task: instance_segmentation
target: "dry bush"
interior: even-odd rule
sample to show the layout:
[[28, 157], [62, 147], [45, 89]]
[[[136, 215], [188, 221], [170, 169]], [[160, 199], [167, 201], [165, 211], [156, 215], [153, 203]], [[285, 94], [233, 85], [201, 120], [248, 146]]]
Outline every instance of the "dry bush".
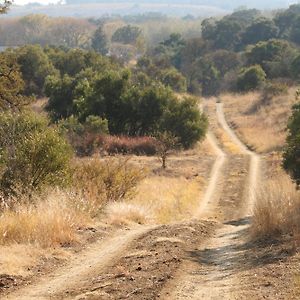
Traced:
[[112, 158], [104, 160], [100, 160], [99, 158], [93, 158], [91, 159], [86, 159], [78, 160], [75, 166], [72, 191], [77, 196], [74, 198], [81, 199], [81, 209], [88, 212], [93, 217], [99, 213], [108, 202], [115, 202], [125, 198], [133, 197], [135, 189], [138, 184], [145, 176], [145, 170], [141, 168], [135, 167], [129, 163], [128, 159], [116, 159]]
[[261, 94], [257, 92], [252, 92], [245, 94], [225, 94], [220, 97], [225, 106], [224, 107], [225, 113], [227, 118], [236, 131], [239, 136], [246, 144], [254, 149], [258, 152], [263, 153], [274, 151], [281, 150], [285, 142], [286, 136], [286, 126], [291, 112], [291, 108], [295, 100], [295, 88], [290, 88], [287, 94], [276, 95], [269, 101], [268, 105], [261, 104]]
[[257, 191], [257, 195], [256, 204], [254, 208], [254, 212], [251, 235], [255, 239], [274, 238], [289, 234], [292, 235], [298, 235], [300, 232], [300, 192], [296, 190], [296, 187], [286, 175], [282, 175], [278, 177], [270, 179]]
[[108, 205], [106, 209], [107, 214], [110, 224], [119, 225], [126, 225], [131, 223], [144, 224], [151, 223], [153, 219], [152, 215], [151, 217], [151, 212], [145, 207], [144, 206], [131, 203], [122, 202], [118, 203], [115, 202]]
[[78, 209], [73, 199], [72, 199], [65, 193], [57, 191], [48, 195], [46, 199], [39, 199], [39, 202], [35, 203], [25, 204], [25, 203], [16, 205], [13, 209], [5, 209], [0, 216], [0, 245], [7, 245], [16, 243], [21, 244], [36, 244], [42, 247], [53, 247], [59, 245], [69, 244], [77, 241], [76, 233], [78, 226], [81, 226], [89, 221], [89, 217]]
[[[182, 220], [192, 217], [199, 204], [201, 197], [201, 185], [198, 180], [190, 181], [184, 178], [171, 178], [156, 176], [145, 179], [139, 186], [136, 195], [134, 198], [119, 206], [108, 206], [107, 211], [108, 217], [111, 222], [118, 223], [116, 216], [121, 220], [120, 223], [124, 222], [124, 220], [128, 222], [133, 221], [132, 216], [133, 215], [135, 219], [138, 211], [138, 214], [140, 219], [138, 223], [148, 223], [154, 222], [163, 224]], [[123, 208], [127, 205], [126, 209]]]
[[103, 149], [109, 154], [124, 154], [147, 155], [154, 155], [156, 152], [156, 140], [151, 137], [137, 137], [115, 136], [106, 136], [103, 142]]

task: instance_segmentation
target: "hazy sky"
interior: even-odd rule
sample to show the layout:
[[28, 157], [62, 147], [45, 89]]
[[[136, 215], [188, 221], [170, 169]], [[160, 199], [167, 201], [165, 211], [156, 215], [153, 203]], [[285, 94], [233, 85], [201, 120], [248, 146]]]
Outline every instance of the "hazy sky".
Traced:
[[58, 2], [58, 0], [15, 0], [14, 3], [21, 5], [26, 4], [32, 2], [38, 2], [43, 4], [54, 3]]

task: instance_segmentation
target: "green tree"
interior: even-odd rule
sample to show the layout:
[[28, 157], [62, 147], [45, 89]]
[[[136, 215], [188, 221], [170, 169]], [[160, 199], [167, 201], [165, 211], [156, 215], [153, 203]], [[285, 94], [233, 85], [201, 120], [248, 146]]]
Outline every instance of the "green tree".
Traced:
[[24, 96], [24, 90], [25, 86], [16, 58], [15, 54], [11, 52], [5, 52], [0, 54], [0, 110], [18, 110], [23, 107], [29, 104], [33, 100], [29, 97]]
[[43, 90], [46, 78], [50, 75], [57, 75], [58, 72], [53, 65], [41, 47], [37, 45], [29, 45], [23, 47], [17, 51], [18, 58], [17, 60], [21, 70], [23, 78], [25, 82], [25, 93], [28, 95], [35, 94], [39, 96], [43, 95]]
[[293, 23], [292, 24], [290, 33], [290, 37], [291, 41], [296, 42], [294, 43], [300, 44], [300, 13], [295, 19]]
[[197, 99], [192, 97], [185, 97], [179, 100], [175, 97], [171, 98], [167, 108], [163, 113], [161, 120], [160, 129], [161, 132], [170, 132], [174, 136], [178, 138], [179, 145], [180, 145], [187, 149], [194, 146], [197, 142], [202, 140], [205, 136], [207, 131], [208, 125], [208, 119], [204, 113], [200, 113]]
[[193, 64], [191, 73], [189, 77], [189, 90], [194, 93], [201, 93], [206, 96], [215, 95], [218, 93], [220, 81], [220, 73], [218, 69], [214, 65], [211, 61], [207, 61], [203, 59], [199, 59]]
[[103, 26], [99, 26], [95, 32], [94, 32], [91, 43], [92, 48], [97, 52], [103, 55], [107, 55], [108, 51], [109, 51], [108, 44], [108, 40], [106, 34], [104, 33]]
[[48, 121], [42, 117], [29, 112], [18, 113], [18, 114], [7, 112], [0, 115], [0, 168], [1, 172], [0, 177], [0, 188], [2, 193], [15, 195], [19, 193], [30, 193], [35, 190], [40, 190], [44, 187], [49, 186], [62, 186], [66, 184], [69, 178], [70, 162], [72, 155], [72, 151], [70, 147], [63, 137], [61, 137], [57, 129], [48, 127]]
[[266, 78], [266, 74], [260, 65], [253, 65], [255, 66], [251, 66], [248, 68], [242, 69], [242, 70], [238, 77], [237, 83], [237, 87], [239, 91], [248, 91], [256, 89], [263, 83], [265, 82]]
[[288, 128], [288, 136], [287, 138], [283, 156], [283, 166], [284, 168], [296, 182], [299, 187], [300, 183], [300, 105], [298, 102], [293, 108], [292, 115], [288, 123], [287, 130]]
[[49, 76], [46, 81], [45, 86], [45, 92], [49, 99], [46, 109], [50, 114], [52, 120], [58, 120], [62, 118], [66, 118], [74, 114], [74, 103], [76, 82], [75, 79], [65, 74], [62, 78], [53, 76]]
[[270, 78], [283, 77], [290, 77], [290, 72], [291, 64], [295, 57], [297, 53], [295, 49], [291, 45], [288, 41], [272, 39], [264, 42], [260, 42], [254, 46], [248, 49], [245, 54], [247, 59], [248, 65], [253, 65], [257, 64], [261, 65], [266, 73]]
[[185, 45], [185, 42], [182, 37], [179, 33], [172, 33], [168, 38], [159, 44], [154, 50], [154, 55], [159, 59], [157, 59], [160, 66], [161, 68], [162, 66], [161, 62], [163, 59], [166, 63], [164, 65], [165, 67], [169, 67], [171, 65], [176, 66], [174, 67], [179, 68], [181, 64], [181, 52]]
[[167, 164], [166, 166], [167, 159], [170, 153], [176, 149], [180, 149], [179, 148], [178, 138], [173, 135], [172, 133], [168, 132], [161, 132], [156, 135], [156, 151], [159, 158], [162, 164], [162, 168], [166, 170]]
[[179, 92], [186, 92], [187, 90], [187, 84], [186, 79], [178, 70], [174, 68], [170, 68], [170, 69], [163, 70], [161, 73], [161, 80], [164, 85], [171, 87], [174, 91]]
[[293, 61], [291, 65], [291, 71], [294, 78], [299, 79], [300, 77], [300, 54], [298, 54]]
[[137, 41], [140, 36], [141, 36], [142, 32], [140, 28], [135, 26], [130, 25], [126, 25], [126, 26], [120, 28], [116, 30], [112, 37], [112, 42], [115, 42], [125, 44], [129, 44], [133, 45], [136, 44]]
[[243, 34], [242, 39], [244, 44], [255, 44], [260, 41], [265, 41], [279, 37], [278, 36], [279, 30], [277, 26], [275, 24], [273, 20], [265, 18], [260, 18], [256, 20], [250, 26], [246, 28], [245, 32]]

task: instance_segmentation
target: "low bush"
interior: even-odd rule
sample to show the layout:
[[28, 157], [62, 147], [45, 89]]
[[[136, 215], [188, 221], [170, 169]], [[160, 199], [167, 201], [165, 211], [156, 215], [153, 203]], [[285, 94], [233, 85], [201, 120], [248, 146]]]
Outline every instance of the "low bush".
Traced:
[[48, 127], [48, 120], [31, 112], [15, 113], [17, 114], [7, 112], [0, 115], [0, 191], [5, 195], [30, 194], [34, 191], [39, 191], [43, 188], [49, 186], [65, 186], [70, 178], [70, 163], [72, 156], [72, 151], [70, 146], [55, 127]]
[[130, 198], [134, 195], [135, 189], [138, 184], [144, 177], [144, 170], [134, 167], [125, 159], [109, 159], [104, 161], [94, 158], [92, 159], [84, 159], [77, 162], [74, 168], [72, 191], [76, 194], [76, 199], [78, 197], [82, 199], [81, 203], [82, 209], [86, 211], [93, 217], [99, 213], [108, 202], [116, 202], [126, 198]]
[[103, 143], [103, 148], [109, 155], [116, 154], [124, 154], [147, 155], [154, 155], [156, 152], [156, 142], [155, 138], [149, 137], [137, 137], [115, 136], [105, 136]]
[[260, 65], [254, 65], [247, 68], [242, 69], [238, 77], [237, 82], [237, 87], [238, 91], [244, 92], [254, 90], [258, 88], [265, 82], [266, 78], [266, 74], [265, 72]]

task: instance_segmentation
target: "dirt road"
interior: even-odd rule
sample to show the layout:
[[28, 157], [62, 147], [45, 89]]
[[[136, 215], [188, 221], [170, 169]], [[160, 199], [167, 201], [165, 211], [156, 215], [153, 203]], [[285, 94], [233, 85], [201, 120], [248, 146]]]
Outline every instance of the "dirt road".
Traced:
[[[216, 145], [215, 141], [212, 140], [219, 154], [219, 164], [223, 165], [226, 161], [227, 167], [220, 173], [222, 166], [216, 167], [216, 173], [211, 182], [212, 185], [209, 190], [209, 198], [214, 200], [206, 207], [206, 213], [212, 216], [216, 215], [223, 224], [207, 242], [202, 244], [197, 251], [190, 252], [190, 258], [184, 265], [183, 269], [178, 272], [178, 276], [173, 282], [169, 283], [164, 292], [162, 298], [171, 300], [178, 299], [240, 299], [238, 270], [243, 262], [243, 253], [242, 246], [245, 242], [243, 234], [247, 228], [249, 218], [255, 199], [255, 190], [257, 186], [260, 169], [260, 157], [246, 148], [237, 137], [228, 125], [224, 116], [222, 104], [218, 103], [216, 106], [216, 114], [219, 124], [230, 138], [232, 143], [237, 146], [242, 154], [239, 158], [240, 164], [237, 163], [236, 157], [227, 154]], [[247, 172], [239, 173], [239, 177], [234, 181], [230, 181], [230, 173], [237, 165], [241, 166], [242, 161], [242, 165], [246, 165]], [[223, 183], [223, 187], [222, 191], [218, 193], [216, 186], [221, 184], [221, 180]], [[234, 185], [236, 192], [227, 188], [229, 184]], [[238, 194], [238, 189], [242, 190], [242, 194]], [[247, 187], [243, 190], [243, 183]], [[219, 215], [215, 212], [222, 211]], [[231, 199], [230, 204], [227, 198]], [[203, 209], [201, 215], [203, 215]]]
[[66, 266], [49, 275], [44, 277], [40, 280], [7, 296], [6, 299], [12, 300], [43, 299], [52, 299], [57, 295], [77, 285], [83, 284], [83, 281], [89, 281], [95, 271], [100, 272], [114, 263], [138, 237], [154, 229], [156, 226], [141, 226], [139, 228], [127, 231], [127, 232], [123, 230], [117, 233], [111, 238], [105, 241], [100, 241], [94, 244], [88, 249], [82, 253]]

